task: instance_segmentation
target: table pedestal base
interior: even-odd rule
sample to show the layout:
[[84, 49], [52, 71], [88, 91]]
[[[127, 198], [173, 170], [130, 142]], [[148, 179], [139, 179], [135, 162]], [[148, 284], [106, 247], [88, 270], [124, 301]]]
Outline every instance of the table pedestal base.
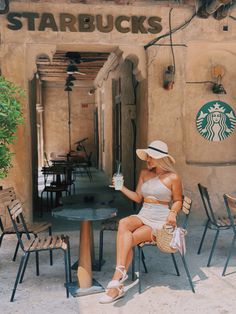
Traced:
[[68, 287], [70, 294], [74, 297], [78, 297], [93, 294], [98, 293], [106, 291], [105, 290], [102, 285], [98, 283], [95, 279], [93, 279], [92, 286], [88, 288], [79, 288], [77, 280], [76, 282], [69, 283]]
[[[100, 271], [99, 266], [99, 260], [95, 260], [93, 261], [92, 262], [92, 270], [95, 271]], [[71, 267], [72, 270], [77, 270], [78, 268], [79, 261], [76, 261]], [[101, 262], [101, 266], [103, 266], [105, 264], [105, 260], [102, 260]]]

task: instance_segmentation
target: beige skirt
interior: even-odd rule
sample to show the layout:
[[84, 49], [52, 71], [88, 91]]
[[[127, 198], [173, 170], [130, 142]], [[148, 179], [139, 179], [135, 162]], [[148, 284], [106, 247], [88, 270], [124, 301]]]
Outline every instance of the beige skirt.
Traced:
[[148, 203], [144, 203], [140, 211], [137, 215], [131, 215], [138, 218], [142, 221], [144, 225], [146, 225], [150, 227], [154, 230], [159, 229], [163, 228], [162, 227], [166, 222], [167, 218], [169, 214], [169, 209], [168, 205], [156, 204]]

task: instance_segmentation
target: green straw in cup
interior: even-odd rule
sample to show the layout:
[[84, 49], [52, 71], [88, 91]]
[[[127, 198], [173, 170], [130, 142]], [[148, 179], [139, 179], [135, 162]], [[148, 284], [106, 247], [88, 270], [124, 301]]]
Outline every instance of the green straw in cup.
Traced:
[[117, 173], [120, 174], [121, 163], [118, 162], [118, 166]]

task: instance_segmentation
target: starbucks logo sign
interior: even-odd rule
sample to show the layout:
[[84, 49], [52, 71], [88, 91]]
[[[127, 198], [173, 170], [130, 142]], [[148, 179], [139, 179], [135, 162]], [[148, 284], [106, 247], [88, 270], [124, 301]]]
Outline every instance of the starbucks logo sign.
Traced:
[[196, 125], [199, 132], [205, 139], [216, 142], [221, 141], [231, 135], [235, 127], [236, 121], [236, 117], [234, 112], [232, 108], [228, 104], [221, 101], [211, 101], [202, 106], [197, 115], [196, 120]]

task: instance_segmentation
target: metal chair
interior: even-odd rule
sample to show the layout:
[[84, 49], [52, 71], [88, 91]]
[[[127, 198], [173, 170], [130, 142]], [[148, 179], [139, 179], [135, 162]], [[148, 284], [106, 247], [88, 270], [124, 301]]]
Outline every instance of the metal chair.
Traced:
[[230, 228], [231, 228], [231, 224], [228, 218], [226, 217], [217, 215], [213, 210], [209, 195], [207, 188], [199, 183], [198, 186], [204, 208], [206, 213], [207, 219], [204, 230], [199, 247], [197, 254], [201, 253], [202, 246], [208, 229], [213, 230], [217, 231], [216, 232], [213, 243], [208, 260], [207, 265], [207, 267], [210, 267], [211, 261], [215, 248], [218, 239], [219, 233], [222, 230], [226, 230]]
[[[55, 206], [59, 206], [59, 199], [63, 191], [67, 195], [69, 192], [68, 177], [68, 173], [66, 167], [62, 166], [51, 166], [49, 167], [43, 167], [42, 169], [42, 173], [44, 177], [44, 187], [41, 193], [41, 211], [40, 215], [42, 218], [43, 214], [43, 195], [46, 191], [46, 205], [48, 211], [50, 207], [53, 208], [53, 195], [55, 192]], [[49, 194], [50, 196], [50, 206], [49, 208]]]
[[[21, 259], [10, 301], [13, 302], [18, 283], [22, 283], [30, 254], [35, 252], [36, 256], [36, 275], [39, 276], [39, 252], [43, 251], [62, 250], [64, 254], [65, 269], [66, 285], [65, 283], [67, 297], [69, 297], [69, 293], [68, 286], [71, 281], [70, 258], [70, 251], [69, 238], [68, 236], [60, 235], [61, 236], [56, 235], [39, 238], [40, 237], [31, 237], [24, 219], [22, 206], [19, 200], [15, 199], [8, 205], [8, 209], [12, 223], [20, 245], [24, 253]], [[23, 228], [24, 233], [28, 239], [24, 242], [22, 236], [22, 231], [18, 227], [19, 221]]]
[[[141, 281], [142, 277], [141, 266], [141, 259], [144, 264], [145, 266], [145, 272], [147, 273], [148, 272], [143, 257], [144, 256], [143, 252], [143, 248], [147, 246], [153, 246], [157, 247], [155, 242], [143, 242], [138, 245], [138, 265], [139, 271], [138, 269], [139, 287], [139, 293], [141, 293]], [[184, 195], [182, 208], [182, 212], [184, 215], [184, 221], [182, 225], [183, 228], [186, 229], [190, 212], [192, 203], [191, 199], [185, 196]], [[182, 260], [188, 279], [192, 292], [195, 293], [195, 290], [193, 284], [187, 264], [186, 260], [184, 255], [179, 254]], [[172, 258], [177, 275], [178, 276], [180, 276], [179, 270], [177, 264], [175, 257], [176, 252], [177, 254], [177, 249], [175, 253], [170, 253]], [[134, 274], [134, 263], [132, 263], [132, 274]]]
[[[6, 214], [8, 217], [8, 213], [7, 206], [11, 204], [11, 202], [15, 200], [16, 199], [16, 195], [13, 187], [11, 187], [1, 190], [0, 191], [0, 228], [1, 232], [0, 239], [0, 246], [5, 235], [16, 234], [16, 233], [11, 223], [11, 226], [5, 226], [7, 225], [6, 220]], [[46, 221], [43, 221], [41, 222], [26, 223], [29, 234], [30, 233], [34, 235], [34, 237], [37, 237], [39, 233], [47, 231], [50, 237], [52, 234], [52, 225]], [[15, 250], [14, 255], [12, 260], [15, 261], [19, 247], [19, 242], [18, 240]], [[19, 224], [18, 225], [18, 229], [21, 235], [21, 237], [24, 233], [23, 226]], [[52, 253], [50, 250], [50, 263], [52, 266], [53, 262], [53, 260]], [[5, 218], [5, 221], [2, 220]], [[2, 219], [1, 217], [2, 214]]]
[[86, 156], [84, 160], [82, 161], [80, 161], [76, 163], [76, 167], [78, 168], [78, 172], [76, 173], [83, 175], [84, 172], [82, 171], [84, 170], [88, 177], [90, 181], [91, 182], [93, 178], [92, 177], [91, 169], [90, 169], [92, 165], [92, 152], [90, 152], [90, 154]]
[[232, 197], [227, 194], [224, 194], [223, 196], [228, 215], [228, 219], [230, 224], [233, 231], [233, 236], [228, 254], [224, 268], [222, 274], [222, 276], [225, 276], [225, 273], [231, 256], [236, 238], [236, 216], [233, 214], [236, 214], [236, 198]]

